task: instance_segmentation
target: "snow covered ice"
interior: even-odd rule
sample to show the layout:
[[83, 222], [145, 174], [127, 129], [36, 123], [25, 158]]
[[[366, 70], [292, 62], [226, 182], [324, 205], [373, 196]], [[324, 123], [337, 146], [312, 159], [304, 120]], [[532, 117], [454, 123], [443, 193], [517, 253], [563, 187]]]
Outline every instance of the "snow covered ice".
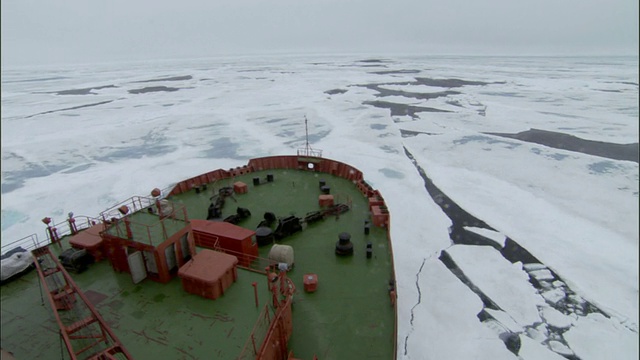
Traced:
[[[40, 220], [47, 216], [60, 223], [68, 212], [92, 216], [122, 200], [213, 169], [240, 166], [253, 157], [293, 153], [305, 144], [304, 116], [308, 117], [311, 146], [323, 150], [323, 156], [350, 164], [363, 171], [366, 180], [384, 196], [390, 212], [398, 291], [398, 359], [638, 359], [638, 57], [597, 58], [435, 57], [275, 56], [100, 64], [53, 68], [41, 67], [2, 69], [2, 245], [35, 232], [43, 239], [45, 227]], [[635, 159], [590, 154], [587, 148], [577, 151], [498, 135], [520, 133], [532, 129], [571, 135], [635, 154]]]

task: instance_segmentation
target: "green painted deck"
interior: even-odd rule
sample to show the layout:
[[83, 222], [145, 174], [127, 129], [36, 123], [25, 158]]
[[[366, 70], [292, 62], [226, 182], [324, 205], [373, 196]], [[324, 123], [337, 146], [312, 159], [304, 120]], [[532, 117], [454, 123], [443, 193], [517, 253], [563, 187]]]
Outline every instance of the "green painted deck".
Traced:
[[[350, 181], [327, 174], [292, 170], [269, 170], [217, 181], [199, 194], [192, 190], [168, 199], [185, 205], [190, 219], [205, 219], [212, 194], [223, 186], [232, 186], [237, 180], [248, 184], [248, 194], [236, 194], [226, 200], [222, 218], [235, 213], [238, 206], [250, 209], [252, 216], [238, 224], [254, 231], [266, 211], [272, 212], [278, 217], [293, 215], [303, 218], [308, 212], [318, 210], [319, 179], [325, 180], [337, 202], [349, 203], [351, 208], [348, 212], [311, 224], [299, 232], [277, 243], [293, 246], [295, 254], [295, 266], [288, 274], [297, 287], [293, 305], [293, 334], [288, 345], [297, 358], [310, 360], [316, 355], [320, 359], [393, 359], [395, 355], [395, 311], [388, 294], [389, 281], [394, 277], [386, 229], [372, 227], [368, 235], [364, 235], [364, 221], [370, 219], [368, 201]], [[92, 265], [84, 274], [70, 274], [107, 322], [129, 352], [137, 359], [233, 359], [238, 356], [258, 318], [260, 312], [270, 299], [264, 274], [239, 269], [237, 281], [219, 299], [211, 300], [184, 292], [178, 276], [165, 285], [147, 280], [136, 285], [132, 283], [130, 274], [113, 272], [108, 260]], [[47, 299], [42, 300], [36, 271], [2, 286], [2, 348], [14, 353], [17, 359], [53, 359], [68, 358]], [[350, 257], [339, 257], [333, 252], [340, 232], [350, 232], [355, 254]], [[318, 275], [318, 290], [314, 293], [304, 293], [303, 274], [314, 273]], [[253, 282], [258, 282], [260, 307], [255, 306]], [[365, 250], [367, 241], [373, 244], [373, 257], [367, 260]], [[260, 247], [260, 256], [266, 258], [271, 245]], [[261, 177], [263, 185], [253, 186], [253, 177]], [[274, 174], [274, 181], [266, 183], [266, 174]]]

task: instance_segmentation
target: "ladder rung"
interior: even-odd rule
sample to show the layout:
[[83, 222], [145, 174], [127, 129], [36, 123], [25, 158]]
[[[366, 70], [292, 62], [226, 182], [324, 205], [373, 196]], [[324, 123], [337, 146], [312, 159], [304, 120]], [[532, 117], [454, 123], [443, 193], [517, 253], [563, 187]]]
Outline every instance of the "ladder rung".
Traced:
[[77, 351], [75, 351], [75, 354], [78, 355], [90, 349], [95, 346], [99, 345], [104, 342], [104, 338], [101, 338], [101, 339], [93, 343], [88, 345], [81, 349]]
[[71, 334], [93, 323], [97, 321], [97, 318], [96, 318], [92, 316], [89, 317], [74, 323], [66, 327], [67, 334]]
[[116, 359], [116, 357], [112, 355], [122, 353], [120, 346], [116, 345], [114, 345], [94, 355], [87, 359], [88, 360], [101, 359], [105, 357], [108, 359]]
[[97, 339], [106, 340], [105, 336], [101, 334], [96, 334], [92, 335], [68, 335], [69, 339], [74, 340], [80, 340], [93, 339]]
[[53, 295], [54, 300], [58, 300], [62, 298], [72, 294], [76, 292], [75, 291], [73, 288], [67, 287], [68, 288], [64, 288], [64, 291], [57, 293]]
[[56, 268], [47, 269], [43, 271], [44, 276], [46, 277], [55, 273], [59, 272], [60, 270], [60, 269], [56, 267]]

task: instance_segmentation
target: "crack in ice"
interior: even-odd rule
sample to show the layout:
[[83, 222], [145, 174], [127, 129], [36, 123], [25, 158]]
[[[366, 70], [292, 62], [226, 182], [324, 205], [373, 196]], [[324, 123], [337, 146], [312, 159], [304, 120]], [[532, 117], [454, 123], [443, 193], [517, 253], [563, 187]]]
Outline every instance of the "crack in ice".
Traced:
[[407, 349], [408, 339], [411, 334], [413, 331], [414, 314], [414, 310], [421, 302], [421, 289], [419, 283], [420, 279], [420, 275], [426, 262], [427, 258], [424, 258], [420, 267], [417, 273], [416, 274], [416, 286], [418, 293], [418, 300], [411, 309], [411, 315], [410, 322], [411, 328], [410, 333], [406, 335], [404, 343], [404, 355], [407, 355], [408, 350]]

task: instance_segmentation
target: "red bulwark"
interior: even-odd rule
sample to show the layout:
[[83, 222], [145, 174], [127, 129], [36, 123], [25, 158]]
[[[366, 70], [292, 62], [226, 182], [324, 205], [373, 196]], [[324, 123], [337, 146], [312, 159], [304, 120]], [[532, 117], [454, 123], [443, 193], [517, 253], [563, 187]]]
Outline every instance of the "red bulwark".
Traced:
[[203, 249], [189, 261], [179, 269], [178, 274], [182, 281], [183, 289], [187, 292], [211, 299], [215, 299], [223, 295], [226, 289], [230, 287], [237, 279], [237, 270], [236, 266], [238, 262], [237, 257], [212, 250]]
[[377, 197], [370, 197], [371, 198], [368, 198], [369, 202], [369, 206], [370, 210], [373, 206], [379, 206], [384, 205], [384, 201], [381, 198]]
[[372, 206], [371, 208], [373, 224], [378, 227], [383, 227], [387, 225], [388, 224], [389, 216], [388, 211], [387, 211], [379, 206]]
[[246, 184], [243, 182], [239, 181], [234, 183], [234, 192], [238, 194], [243, 194], [247, 193], [248, 189], [247, 184]]
[[73, 248], [80, 249], [85, 249], [88, 253], [94, 257], [95, 261], [99, 261], [103, 258], [102, 249], [102, 244], [103, 240], [99, 234], [104, 228], [104, 224], [97, 224], [83, 231], [82, 231], [75, 235], [70, 238], [69, 243]]
[[334, 200], [333, 195], [328, 195], [324, 194], [326, 195], [319, 195], [319, 203], [320, 207], [328, 207], [333, 206], [334, 202]]

